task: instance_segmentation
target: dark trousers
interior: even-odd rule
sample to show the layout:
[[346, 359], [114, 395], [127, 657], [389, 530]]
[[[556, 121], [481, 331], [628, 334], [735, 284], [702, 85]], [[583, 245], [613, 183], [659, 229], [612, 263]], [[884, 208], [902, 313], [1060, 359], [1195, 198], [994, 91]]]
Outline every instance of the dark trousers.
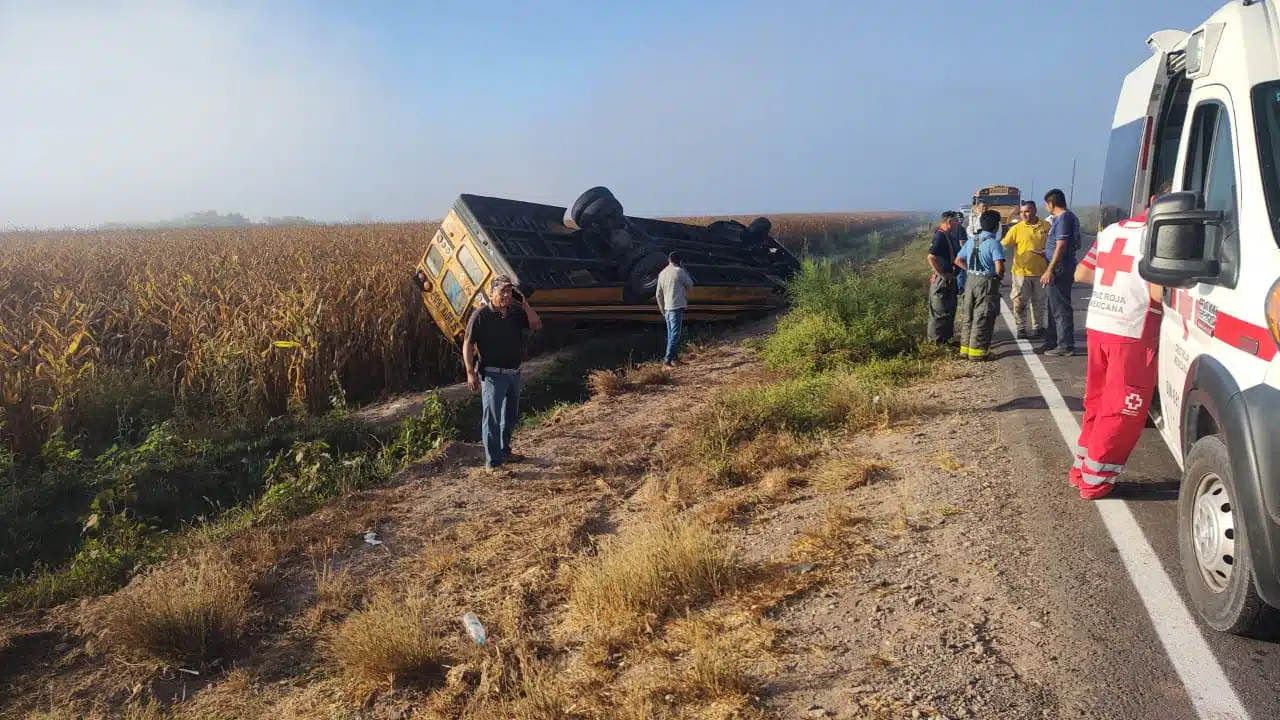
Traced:
[[492, 468], [501, 466], [510, 454], [512, 436], [519, 419], [519, 403], [521, 384], [521, 375], [485, 371], [482, 382], [482, 438], [486, 459], [486, 466]]
[[982, 276], [970, 274], [966, 282], [966, 288], [961, 302], [962, 330], [960, 353], [968, 357], [982, 359], [988, 355], [996, 317], [1000, 314], [1000, 280], [993, 276]]
[[953, 339], [955, 332], [955, 318], [957, 307], [957, 295], [956, 280], [941, 277], [935, 273], [931, 279], [929, 297], [928, 341], [938, 344], [945, 344]]
[[1051, 349], [1060, 345], [1065, 349], [1074, 350], [1074, 319], [1071, 294], [1074, 281], [1074, 267], [1064, 263], [1054, 272], [1053, 281], [1047, 290], [1048, 321], [1045, 327], [1045, 349]]

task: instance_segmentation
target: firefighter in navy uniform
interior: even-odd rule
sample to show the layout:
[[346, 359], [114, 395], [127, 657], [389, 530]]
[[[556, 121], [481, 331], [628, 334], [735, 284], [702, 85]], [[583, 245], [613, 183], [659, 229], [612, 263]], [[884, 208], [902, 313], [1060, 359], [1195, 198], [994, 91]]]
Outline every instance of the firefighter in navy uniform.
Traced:
[[1075, 460], [1068, 477], [1071, 484], [1079, 489], [1081, 499], [1094, 500], [1108, 496], [1143, 431], [1157, 380], [1157, 349], [1162, 316], [1161, 287], [1147, 282], [1137, 273], [1142, 254], [1141, 242], [1146, 223], [1146, 210], [1140, 216], [1107, 226], [1099, 235], [1094, 246], [1077, 267], [1074, 281], [1093, 285], [1086, 316], [1088, 358], [1084, 398], [1084, 412]]

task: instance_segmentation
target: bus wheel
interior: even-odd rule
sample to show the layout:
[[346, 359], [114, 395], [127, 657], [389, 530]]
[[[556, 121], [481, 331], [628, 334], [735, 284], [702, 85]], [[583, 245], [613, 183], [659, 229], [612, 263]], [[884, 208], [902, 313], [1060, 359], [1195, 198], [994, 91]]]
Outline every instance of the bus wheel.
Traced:
[[606, 187], [598, 186], [585, 191], [570, 208], [569, 217], [577, 227], [585, 229], [598, 222], [609, 219], [620, 220], [624, 214], [622, 205]]
[[627, 290], [632, 301], [647, 301], [653, 298], [657, 282], [657, 278], [667, 264], [667, 256], [660, 251], [646, 254], [631, 265], [627, 272], [628, 279]]
[[714, 235], [729, 237], [740, 237], [743, 231], [748, 227], [735, 220], [718, 220], [711, 223], [707, 228], [708, 232]]
[[750, 223], [747, 230], [753, 235], [760, 237], [766, 237], [770, 235], [772, 228], [771, 221], [766, 217], [758, 217]]
[[1220, 632], [1255, 637], [1268, 634], [1276, 612], [1263, 602], [1257, 592], [1247, 530], [1242, 513], [1238, 512], [1232, 496], [1233, 478], [1226, 444], [1219, 435], [1210, 435], [1197, 440], [1188, 456], [1179, 496], [1178, 513], [1180, 562], [1189, 594], [1199, 614], [1209, 626]]

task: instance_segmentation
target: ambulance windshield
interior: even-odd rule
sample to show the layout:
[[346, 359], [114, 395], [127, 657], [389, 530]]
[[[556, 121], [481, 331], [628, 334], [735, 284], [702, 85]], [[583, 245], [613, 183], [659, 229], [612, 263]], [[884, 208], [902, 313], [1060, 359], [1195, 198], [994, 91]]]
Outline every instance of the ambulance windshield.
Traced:
[[1254, 116], [1257, 131], [1262, 179], [1269, 214], [1273, 227], [1273, 239], [1280, 243], [1280, 81], [1274, 81], [1256, 86], [1253, 91]]

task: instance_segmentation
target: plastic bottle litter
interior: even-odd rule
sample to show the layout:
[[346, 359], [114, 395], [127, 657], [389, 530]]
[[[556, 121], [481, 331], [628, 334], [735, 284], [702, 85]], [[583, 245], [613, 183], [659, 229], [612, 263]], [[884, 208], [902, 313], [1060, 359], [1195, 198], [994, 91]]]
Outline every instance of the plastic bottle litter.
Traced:
[[468, 634], [475, 643], [483, 645], [485, 643], [486, 635], [485, 629], [476, 615], [472, 612], [468, 612], [462, 616], [462, 622]]

